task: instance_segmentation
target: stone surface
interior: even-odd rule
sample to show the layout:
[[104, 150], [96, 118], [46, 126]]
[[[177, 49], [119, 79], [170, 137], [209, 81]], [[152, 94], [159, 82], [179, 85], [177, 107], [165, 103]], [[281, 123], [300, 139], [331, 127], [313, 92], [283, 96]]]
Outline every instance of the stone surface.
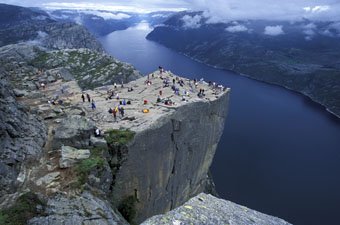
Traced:
[[7, 75], [4, 71], [0, 70], [0, 187], [0, 197], [7, 193], [12, 193], [16, 191], [17, 185], [16, 179], [24, 162], [30, 160], [36, 160], [40, 154], [46, 138], [46, 127], [41, 121], [34, 116], [27, 113], [27, 109], [16, 101], [11, 85], [9, 84]]
[[62, 194], [58, 194], [48, 200], [45, 212], [48, 215], [44, 217], [36, 217], [27, 222], [30, 225], [96, 225], [128, 225], [128, 224], [121, 215], [113, 210], [108, 202], [96, 197], [89, 192], [85, 191], [84, 193], [79, 196], [67, 196]]
[[107, 147], [107, 143], [105, 139], [103, 138], [99, 138], [92, 136], [90, 138], [90, 145], [94, 147], [98, 147], [103, 149], [107, 149], [108, 145]]
[[181, 206], [163, 215], [158, 215], [151, 218], [142, 223], [141, 225], [167, 225], [171, 224], [176, 225], [182, 225], [193, 224], [198, 225], [202, 224], [207, 225], [228, 224], [235, 225], [275, 225], [289, 225], [290, 223], [276, 217], [270, 216], [264, 214], [240, 205], [221, 199], [219, 199], [211, 195], [204, 194], [202, 193], [186, 202]]
[[81, 160], [86, 159], [90, 157], [90, 151], [87, 149], [79, 149], [68, 146], [62, 146], [61, 149], [61, 157], [59, 163], [59, 167], [62, 168], [66, 168], [71, 167]]
[[13, 89], [14, 95], [17, 97], [22, 97], [27, 95], [28, 94], [27, 91], [23, 90], [15, 89]]
[[51, 172], [53, 173], [49, 173], [43, 177], [39, 178], [36, 182], [36, 185], [40, 186], [43, 185], [47, 185], [47, 186], [53, 182], [57, 181], [60, 177], [60, 172]]
[[94, 129], [95, 127], [93, 122], [86, 118], [78, 115], [71, 115], [61, 121], [59, 125], [55, 130], [55, 132], [52, 144], [53, 149], [59, 149], [62, 145], [69, 146], [77, 148], [84, 148], [88, 147], [89, 143], [90, 136], [94, 133]]

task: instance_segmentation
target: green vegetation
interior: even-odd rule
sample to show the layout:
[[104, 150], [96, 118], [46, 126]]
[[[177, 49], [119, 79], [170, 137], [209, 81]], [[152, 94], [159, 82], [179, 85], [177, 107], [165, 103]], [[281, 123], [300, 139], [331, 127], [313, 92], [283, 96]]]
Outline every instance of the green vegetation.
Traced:
[[118, 210], [127, 221], [131, 224], [135, 224], [134, 220], [136, 215], [136, 204], [137, 200], [135, 196], [132, 195], [127, 197], [121, 202], [118, 207]]
[[0, 211], [0, 224], [17, 225], [23, 225], [27, 223], [27, 221], [36, 216], [40, 214], [37, 209], [37, 205], [45, 206], [45, 203], [42, 202], [37, 196], [37, 195], [31, 192], [29, 192], [22, 195], [16, 200], [15, 204], [8, 208]]
[[102, 169], [104, 165], [103, 152], [103, 150], [99, 148], [95, 148], [91, 150], [91, 156], [87, 159], [82, 160], [76, 167], [75, 169], [78, 176], [78, 180], [74, 185], [74, 187], [79, 187], [87, 182], [87, 178], [92, 169]]
[[120, 129], [121, 130], [111, 129], [113, 130], [109, 130], [108, 133], [105, 138], [108, 144], [110, 145], [114, 144], [125, 145], [132, 140], [135, 134], [136, 133], [127, 129], [126, 130]]

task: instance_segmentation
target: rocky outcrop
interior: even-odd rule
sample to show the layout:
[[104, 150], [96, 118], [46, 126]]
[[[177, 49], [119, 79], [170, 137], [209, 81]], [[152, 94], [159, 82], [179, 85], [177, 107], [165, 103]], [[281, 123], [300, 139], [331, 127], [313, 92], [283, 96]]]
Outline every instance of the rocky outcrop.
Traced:
[[142, 223], [141, 225], [162, 225], [175, 224], [179, 225], [190, 224], [209, 224], [213, 225], [218, 224], [228, 224], [247, 225], [251, 224], [256, 225], [289, 225], [290, 223], [278, 218], [271, 216], [269, 216], [251, 209], [236, 204], [222, 199], [219, 199], [211, 195], [202, 193], [191, 199], [180, 207], [177, 208], [163, 215], [158, 215], [151, 218]]
[[61, 149], [62, 145], [75, 147], [76, 148], [84, 148], [88, 147], [89, 143], [90, 136], [94, 133], [94, 129], [95, 127], [93, 122], [84, 117], [77, 115], [66, 117], [54, 131], [54, 136], [52, 144], [52, 149]]
[[104, 225], [128, 225], [128, 224], [121, 215], [113, 210], [108, 202], [100, 199], [89, 192], [85, 191], [79, 196], [73, 196], [69, 197], [62, 194], [58, 194], [54, 197], [49, 199], [46, 206], [45, 213], [47, 216], [36, 217], [28, 221], [28, 225], [89, 225], [93, 224]]
[[116, 179], [112, 194], [116, 203], [123, 204], [129, 196], [135, 197], [135, 205], [137, 213], [136, 218], [136, 222], [140, 222], [149, 217], [156, 214], [163, 213], [181, 205], [190, 198], [204, 190], [208, 178], [207, 174], [210, 166], [220, 137], [222, 133], [228, 107], [229, 92], [225, 92], [221, 97], [213, 101], [203, 102], [196, 102], [185, 105], [178, 108], [171, 114], [160, 118], [149, 128], [141, 132], [137, 132], [133, 141], [127, 147], [122, 165], [116, 175]]
[[0, 187], [1, 185], [0, 193], [0, 197], [7, 193], [11, 193], [15, 192], [18, 184], [16, 181], [23, 163], [27, 162], [31, 160], [36, 160], [41, 153], [43, 145], [44, 145], [46, 136], [46, 127], [38, 118], [28, 113], [26, 108], [17, 102], [11, 86], [8, 82], [7, 75], [4, 71], [0, 71]]
[[[141, 77], [140, 72], [135, 69], [132, 65], [121, 62], [106, 54], [87, 49], [67, 49], [55, 51], [47, 51], [39, 46], [24, 44], [16, 44], [14, 45], [8, 45], [0, 48], [0, 62], [9, 75], [9, 78], [17, 89], [33, 91], [37, 90], [43, 81], [45, 84], [54, 82], [58, 79], [62, 79], [65, 81], [76, 80], [81, 87], [86, 90], [105, 85], [126, 83], [137, 78]], [[59, 92], [54, 95], [60, 95]], [[23, 94], [18, 92], [16, 94]]]
[[33, 66], [47, 70], [48, 75], [56, 77], [57, 76], [69, 79], [73, 77], [77, 80], [79, 85], [84, 89], [88, 89], [108, 85], [115, 83], [119, 84], [131, 81], [141, 77], [140, 72], [136, 70], [132, 65], [121, 62], [110, 56], [104, 53], [100, 53], [87, 49], [81, 48], [83, 49], [69, 49], [57, 51], [42, 51], [30, 62]]
[[40, 28], [35, 28], [41, 30], [47, 34], [45, 37], [41, 38], [41, 45], [50, 49], [71, 49], [86, 48], [97, 51], [102, 52], [104, 51], [102, 47], [98, 41], [82, 26], [74, 23], [63, 23], [59, 22]]
[[59, 167], [62, 168], [68, 168], [73, 166], [77, 163], [85, 159], [88, 159], [90, 156], [90, 150], [86, 149], [79, 149], [68, 146], [62, 146], [61, 149], [61, 157], [59, 163]]

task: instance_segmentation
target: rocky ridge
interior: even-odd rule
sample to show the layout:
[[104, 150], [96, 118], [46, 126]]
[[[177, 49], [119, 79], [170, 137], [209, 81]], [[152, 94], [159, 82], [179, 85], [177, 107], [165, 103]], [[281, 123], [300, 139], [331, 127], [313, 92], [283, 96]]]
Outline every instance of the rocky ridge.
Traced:
[[90, 32], [80, 25], [69, 22], [59, 22], [51, 18], [48, 14], [43, 11], [23, 7], [4, 4], [0, 4], [0, 10], [1, 14], [0, 19], [0, 46], [4, 46], [10, 44], [15, 44], [21, 42], [28, 42], [40, 45], [50, 49], [81, 48], [87, 48], [101, 52], [103, 52], [103, 49]]

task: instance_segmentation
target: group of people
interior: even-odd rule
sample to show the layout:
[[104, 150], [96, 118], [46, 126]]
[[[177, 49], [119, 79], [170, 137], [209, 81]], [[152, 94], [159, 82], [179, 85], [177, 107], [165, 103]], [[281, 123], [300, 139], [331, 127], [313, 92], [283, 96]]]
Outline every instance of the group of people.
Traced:
[[[87, 92], [86, 94], [86, 97], [88, 102], [91, 102], [91, 106], [92, 110], [96, 109], [96, 105], [94, 100], [92, 97], [92, 101], [90, 96]], [[81, 96], [83, 102], [85, 102], [85, 96], [83, 92]]]
[[117, 106], [115, 107], [112, 109], [113, 108], [109, 108], [108, 113], [112, 114], [114, 118], [115, 122], [117, 122], [117, 114], [118, 112], [123, 119], [125, 113], [125, 109], [121, 106]]

